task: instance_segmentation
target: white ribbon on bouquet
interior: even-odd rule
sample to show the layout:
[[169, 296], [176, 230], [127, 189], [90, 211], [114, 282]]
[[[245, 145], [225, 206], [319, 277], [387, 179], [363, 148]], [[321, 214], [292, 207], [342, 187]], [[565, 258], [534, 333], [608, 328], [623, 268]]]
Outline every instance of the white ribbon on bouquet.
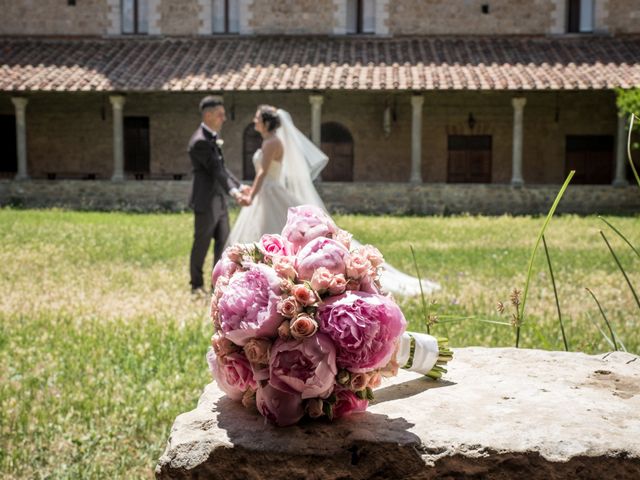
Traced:
[[[417, 372], [425, 375], [430, 372], [435, 365], [439, 357], [439, 351], [438, 342], [436, 338], [428, 334], [412, 332], [405, 332], [400, 339], [399, 347], [397, 357], [397, 361], [400, 367], [407, 370]], [[414, 347], [412, 350], [412, 343]]]

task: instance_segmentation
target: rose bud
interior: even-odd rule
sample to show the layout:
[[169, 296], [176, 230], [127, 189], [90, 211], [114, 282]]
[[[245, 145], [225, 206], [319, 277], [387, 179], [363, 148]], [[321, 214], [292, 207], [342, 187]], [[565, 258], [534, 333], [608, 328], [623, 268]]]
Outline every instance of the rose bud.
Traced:
[[291, 337], [290, 328], [290, 320], [286, 320], [282, 322], [277, 331], [279, 338], [286, 340], [290, 338]]
[[300, 314], [290, 325], [290, 332], [293, 337], [297, 339], [309, 337], [315, 334], [318, 328], [317, 322], [312, 318], [305, 314]]
[[346, 289], [346, 280], [344, 274], [337, 274], [339, 275], [334, 275], [328, 288], [331, 295], [338, 295], [343, 293]]
[[211, 343], [216, 356], [223, 357], [234, 352], [238, 351], [238, 347], [232, 342], [228, 339], [217, 334], [214, 334], [211, 339]]
[[351, 375], [351, 379], [350, 386], [351, 390], [355, 391], [359, 391], [364, 389], [367, 385], [368, 381], [368, 376], [364, 373], [356, 373]]
[[367, 387], [372, 388], [376, 388], [380, 386], [382, 378], [380, 374], [381, 373], [375, 372], [370, 375], [369, 380]]
[[314, 273], [311, 280], [311, 286], [316, 292], [322, 293], [329, 289], [333, 276], [326, 267], [319, 267]]
[[242, 405], [246, 408], [252, 410], [256, 409], [256, 392], [250, 388], [244, 392], [244, 393], [242, 397]]
[[302, 306], [297, 302], [295, 297], [290, 296], [280, 302], [278, 306], [278, 311], [284, 316], [290, 318], [294, 317], [298, 313], [302, 311]]
[[346, 370], [340, 370], [340, 371], [337, 376], [337, 382], [341, 385], [346, 385], [351, 382], [350, 381], [350, 373]]
[[323, 400], [319, 398], [312, 398], [307, 401], [306, 406], [306, 411], [310, 418], [319, 418], [324, 414], [323, 409]]
[[252, 338], [245, 344], [244, 349], [245, 354], [249, 362], [257, 364], [267, 364], [269, 361], [269, 354], [271, 346], [271, 341], [264, 338]]
[[293, 287], [292, 292], [297, 302], [304, 306], [309, 306], [316, 302], [316, 297], [312, 290], [308, 289], [305, 285], [297, 285]]

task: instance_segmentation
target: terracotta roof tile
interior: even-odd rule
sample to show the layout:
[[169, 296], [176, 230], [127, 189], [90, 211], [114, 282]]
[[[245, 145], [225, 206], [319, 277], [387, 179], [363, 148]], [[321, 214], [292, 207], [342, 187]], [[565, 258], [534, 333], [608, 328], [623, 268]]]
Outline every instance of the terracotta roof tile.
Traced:
[[316, 36], [171, 38], [55, 39], [35, 37], [0, 37], [0, 91], [150, 91], [281, 90], [551, 90], [627, 88], [640, 85], [640, 35], [614, 37], [590, 36], [566, 37], [524, 36], [520, 37], [497, 36], [424, 36], [386, 38], [364, 37], [320, 37]]

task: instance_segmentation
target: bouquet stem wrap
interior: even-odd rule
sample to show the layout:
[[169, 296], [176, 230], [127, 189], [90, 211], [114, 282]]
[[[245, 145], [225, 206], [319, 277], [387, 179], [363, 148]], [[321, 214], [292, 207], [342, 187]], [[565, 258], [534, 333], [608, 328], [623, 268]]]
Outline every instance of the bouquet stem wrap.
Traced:
[[446, 370], [442, 366], [452, 359], [452, 353], [448, 348], [447, 339], [440, 339], [424, 333], [408, 332], [404, 332], [400, 339], [397, 360], [402, 369], [417, 372], [435, 379], [439, 379]]

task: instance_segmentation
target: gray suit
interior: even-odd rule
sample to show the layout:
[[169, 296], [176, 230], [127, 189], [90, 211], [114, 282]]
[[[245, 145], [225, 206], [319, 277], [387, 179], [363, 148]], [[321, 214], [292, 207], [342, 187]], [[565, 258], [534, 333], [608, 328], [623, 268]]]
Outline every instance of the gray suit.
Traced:
[[192, 288], [198, 288], [203, 286], [203, 265], [212, 237], [214, 241], [214, 265], [220, 259], [230, 230], [225, 193], [229, 194], [232, 188], [239, 188], [241, 184], [225, 166], [222, 152], [213, 135], [201, 126], [194, 133], [189, 142], [188, 150], [193, 169], [193, 182], [189, 205], [194, 209], [195, 217], [194, 239], [190, 259], [190, 272]]

